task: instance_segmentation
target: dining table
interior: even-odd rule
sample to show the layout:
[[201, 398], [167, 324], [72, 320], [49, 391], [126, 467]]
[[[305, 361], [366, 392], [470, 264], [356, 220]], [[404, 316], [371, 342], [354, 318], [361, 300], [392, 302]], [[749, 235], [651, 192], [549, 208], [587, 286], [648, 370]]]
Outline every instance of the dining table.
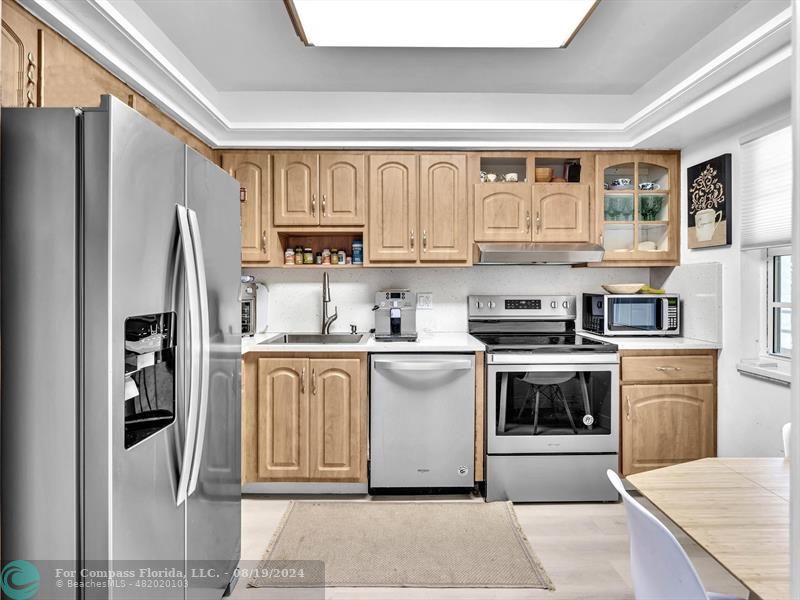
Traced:
[[705, 458], [629, 475], [627, 481], [761, 600], [788, 600], [790, 596], [790, 545], [789, 502], [790, 474], [789, 461], [783, 458]]

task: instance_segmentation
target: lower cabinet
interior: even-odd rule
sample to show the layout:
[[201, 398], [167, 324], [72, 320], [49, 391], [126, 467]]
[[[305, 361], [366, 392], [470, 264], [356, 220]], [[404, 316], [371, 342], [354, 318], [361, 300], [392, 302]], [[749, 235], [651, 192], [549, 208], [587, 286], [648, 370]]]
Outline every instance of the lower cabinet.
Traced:
[[621, 471], [624, 476], [665, 466], [712, 456], [716, 454], [716, 351], [677, 352], [661, 355], [650, 353], [643, 354], [626, 352], [622, 354], [621, 417]]
[[352, 482], [367, 482], [367, 429], [366, 355], [338, 355], [334, 357], [316, 354], [308, 356], [253, 355], [246, 358], [244, 363], [243, 482], [287, 481]]

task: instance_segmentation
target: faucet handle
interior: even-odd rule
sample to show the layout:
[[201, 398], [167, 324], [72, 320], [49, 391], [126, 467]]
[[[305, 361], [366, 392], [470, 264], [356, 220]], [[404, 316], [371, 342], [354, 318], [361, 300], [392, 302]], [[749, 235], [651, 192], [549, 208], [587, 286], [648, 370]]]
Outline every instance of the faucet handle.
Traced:
[[357, 326], [354, 324], [350, 324], [350, 331], [351, 335], [356, 335], [357, 333]]

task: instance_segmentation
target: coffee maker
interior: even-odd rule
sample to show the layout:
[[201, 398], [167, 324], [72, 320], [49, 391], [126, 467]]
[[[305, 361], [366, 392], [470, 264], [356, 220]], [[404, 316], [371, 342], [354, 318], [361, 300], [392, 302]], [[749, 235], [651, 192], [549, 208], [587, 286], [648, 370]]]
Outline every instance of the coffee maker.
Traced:
[[388, 289], [376, 293], [374, 310], [375, 312], [375, 341], [416, 341], [417, 337], [416, 324], [416, 294], [406, 289]]

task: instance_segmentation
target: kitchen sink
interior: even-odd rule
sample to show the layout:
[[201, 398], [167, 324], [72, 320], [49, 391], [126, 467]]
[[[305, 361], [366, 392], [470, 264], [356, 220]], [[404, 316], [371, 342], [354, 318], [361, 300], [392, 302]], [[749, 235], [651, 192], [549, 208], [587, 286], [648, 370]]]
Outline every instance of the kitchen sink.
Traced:
[[263, 344], [282, 344], [286, 345], [291, 344], [355, 344], [360, 342], [364, 336], [363, 334], [281, 334], [260, 343]]

